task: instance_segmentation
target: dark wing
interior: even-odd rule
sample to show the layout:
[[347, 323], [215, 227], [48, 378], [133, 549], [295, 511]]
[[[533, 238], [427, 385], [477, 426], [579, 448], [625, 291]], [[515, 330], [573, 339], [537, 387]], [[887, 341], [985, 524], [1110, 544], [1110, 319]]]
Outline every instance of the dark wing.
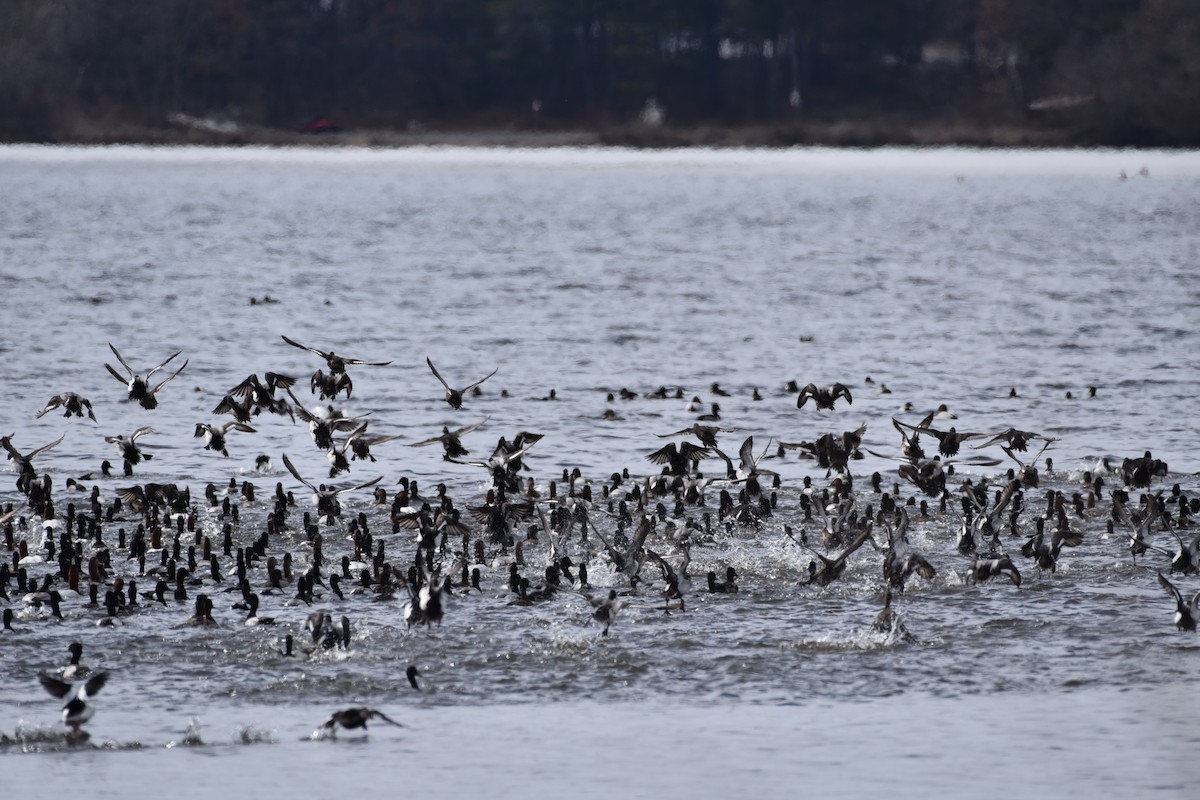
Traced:
[[[119, 362], [127, 371], [130, 375], [134, 375], [134, 371], [129, 365], [117, 349], [110, 342], [109, 344], [110, 348]], [[110, 366], [109, 369], [114, 375], [118, 374]], [[125, 377], [120, 379], [124, 382], [128, 381]]]
[[328, 358], [328, 354], [325, 352], [315, 348], [304, 345], [291, 339], [285, 335], [281, 335], [283, 340], [293, 346], [313, 353], [324, 359]]
[[87, 681], [84, 686], [86, 692], [89, 697], [98, 694], [107, 683], [110, 673], [107, 671], [102, 671], [91, 676]]
[[440, 374], [429, 357], [427, 357], [427, 364], [431, 370], [433, 375], [440, 381], [447, 391], [452, 391], [452, 388]]
[[51, 695], [57, 698], [63, 698], [72, 690], [72, 684], [50, 675], [41, 672], [38, 677], [41, 684]]
[[285, 466], [292, 475], [299, 481], [313, 491], [316, 492], [317, 488], [301, 476], [288, 457], [286, 453], [283, 454], [283, 459]]
[[1181, 594], [1174, 584], [1169, 581], [1161, 572], [1158, 572], [1158, 583], [1175, 599], [1178, 604], [1183, 605], [1183, 599]]
[[466, 394], [480, 385], [498, 372], [498, 368], [497, 368], [483, 378], [471, 384], [463, 389], [463, 394]]
[[335, 491], [339, 494], [371, 486], [381, 481], [384, 476], [378, 476], [378, 477], [370, 481], [360, 484], [356, 486], [337, 489]]
[[152, 395], [162, 388], [167, 383], [177, 377], [188, 365], [189, 361], [186, 359], [182, 366], [168, 377], [163, 380], [153, 387], [148, 393]]
[[121, 383], [124, 385], [128, 385], [130, 381], [130, 376], [123, 376], [118, 372], [111, 365], [106, 362], [104, 365], [108, 372]]
[[454, 437], [461, 437], [473, 432], [483, 426], [490, 418], [490, 416], [476, 423], [462, 427], [453, 432]]
[[[182, 353], [179, 351], [173, 354], [164, 361], [152, 369], [147, 373], [146, 378], [148, 380], [150, 376], [167, 365], [179, 355]], [[182, 371], [183, 367], [181, 367], [179, 371]], [[177, 370], [176, 374], [178, 374]]]
[[42, 446], [31, 452], [26, 457], [26, 459], [31, 459], [39, 454], [48, 450], [60, 444], [65, 439], [65, 434], [58, 439], [52, 442]]
[[48, 402], [40, 411], [35, 414], [35, 418], [40, 418], [51, 411], [65, 404], [65, 395], [57, 395], [51, 398]]
[[816, 396], [818, 391], [816, 386], [811, 382], [801, 389], [797, 399], [797, 407], [799, 408], [804, 406], [808, 399]]

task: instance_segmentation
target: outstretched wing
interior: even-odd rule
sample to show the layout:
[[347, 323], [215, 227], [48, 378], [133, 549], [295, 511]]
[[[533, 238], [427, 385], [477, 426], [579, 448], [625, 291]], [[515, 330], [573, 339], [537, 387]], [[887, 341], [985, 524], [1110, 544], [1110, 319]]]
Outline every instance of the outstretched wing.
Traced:
[[447, 391], [452, 391], [450, 386], [437, 370], [430, 358], [427, 356], [427, 364], [431, 370], [433, 375], [440, 381]]
[[292, 475], [295, 478], [315, 493], [318, 489], [312, 484], [301, 476], [288, 457], [286, 453], [283, 454], [283, 459], [285, 466]]
[[328, 357], [327, 353], [318, 349], [304, 345], [296, 341], [291, 339], [285, 335], [281, 335], [282, 339], [289, 344], [300, 349], [314, 353], [324, 359]]
[[[110, 341], [109, 346], [112, 351], [119, 362], [127, 371], [130, 375], [134, 375], [134, 371], [113, 344]], [[110, 371], [116, 374], [114, 368], [109, 367]], [[123, 382], [127, 379], [121, 378]]]
[[498, 368], [497, 368], [483, 378], [469, 385], [462, 390], [464, 395], [480, 385], [498, 372]]
[[71, 691], [72, 684], [50, 675], [41, 672], [38, 677], [41, 684], [51, 695], [57, 698], [63, 698]]

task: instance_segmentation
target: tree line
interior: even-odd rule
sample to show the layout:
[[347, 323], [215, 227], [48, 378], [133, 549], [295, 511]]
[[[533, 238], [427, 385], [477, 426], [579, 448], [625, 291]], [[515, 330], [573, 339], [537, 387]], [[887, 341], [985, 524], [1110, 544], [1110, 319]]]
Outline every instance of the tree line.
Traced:
[[1200, 141], [1200, 20], [1195, 0], [153, 0], [4, 0], [0, 7], [0, 139], [61, 140], [104, 136], [105, 131], [165, 128], [172, 114], [225, 119], [293, 131], [307, 118], [318, 114], [345, 128], [450, 128], [602, 129], [634, 123], [673, 126], [789, 126], [808, 121], [889, 117], [910, 121], [933, 119], [1059, 127], [1089, 143], [1196, 146]]

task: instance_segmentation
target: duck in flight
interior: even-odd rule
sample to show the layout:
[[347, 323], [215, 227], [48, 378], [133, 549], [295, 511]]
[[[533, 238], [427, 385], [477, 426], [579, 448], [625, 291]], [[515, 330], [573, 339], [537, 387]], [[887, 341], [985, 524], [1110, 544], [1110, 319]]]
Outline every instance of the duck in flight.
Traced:
[[319, 368], [313, 375], [310, 381], [310, 387], [314, 393], [319, 393], [322, 399], [335, 397], [340, 391], [345, 391], [347, 398], [351, 396], [353, 387], [346, 370], [347, 365], [389, 366], [393, 361], [371, 361], [341, 356], [332, 351], [325, 351], [304, 345], [282, 334], [283, 340], [294, 347], [311, 352], [324, 359], [329, 369], [328, 376]]
[[92, 408], [91, 401], [75, 392], [64, 392], [51, 398], [43, 408], [34, 415], [39, 419], [55, 409], [64, 408], [66, 417], [76, 416], [82, 418], [86, 414], [93, 422], [97, 421]]
[[441, 382], [445, 389], [445, 400], [453, 409], [457, 410], [461, 408], [464, 396], [475, 389], [498, 372], [498, 368], [494, 370], [486, 376], [460, 390], [451, 387], [438, 371], [429, 357], [427, 357], [427, 363], [433, 375]]
[[470, 452], [461, 444], [461, 437], [476, 430], [491, 418], [487, 417], [476, 423], [452, 431], [445, 425], [441, 435], [410, 444], [409, 447], [422, 447], [438, 443], [442, 443], [444, 450], [444, 459], [449, 460], [466, 456]]
[[841, 383], [835, 383], [827, 387], [817, 387], [814, 383], [809, 383], [800, 390], [797, 402], [797, 408], [802, 408], [810, 398], [814, 400], [817, 409], [833, 410], [835, 401], [840, 398], [844, 398], [848, 404], [852, 404], [853, 400], [849, 389]]
[[148, 426], [138, 427], [128, 438], [122, 435], [110, 436], [105, 437], [105, 441], [114, 445], [117, 451], [122, 457], [124, 461], [126, 475], [131, 474], [133, 466], [144, 460], [149, 461], [154, 457], [141, 451], [137, 444], [137, 439], [146, 434], [155, 433], [155, 428]]
[[152, 387], [149, 383], [151, 377], [177, 357], [182, 351], [177, 351], [160, 364], [152, 369], [143, 376], [136, 373], [130, 366], [115, 346], [109, 343], [110, 348], [121, 365], [126, 371], [128, 375], [123, 375], [107, 362], [105, 366], [109, 373], [126, 387], [128, 392], [128, 399], [136, 401], [145, 409], [152, 410], [156, 408], [158, 404], [156, 394], [164, 385], [179, 375], [188, 365], [187, 360], [173, 373]]
[[205, 441], [205, 449], [220, 452], [225, 458], [229, 456], [226, 445], [226, 437], [230, 430], [236, 430], [251, 433], [257, 432], [254, 428], [240, 422], [234, 421], [219, 425], [212, 425], [205, 423], [197, 423], [195, 430], [194, 438], [204, 437]]

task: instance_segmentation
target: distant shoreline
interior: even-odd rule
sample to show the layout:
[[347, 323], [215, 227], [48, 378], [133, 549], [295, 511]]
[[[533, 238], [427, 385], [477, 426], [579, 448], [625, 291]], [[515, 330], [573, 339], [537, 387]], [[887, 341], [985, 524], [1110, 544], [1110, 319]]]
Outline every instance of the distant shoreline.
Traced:
[[800, 146], [856, 147], [910, 146], [917, 147], [957, 146], [987, 148], [1085, 148], [1103, 146], [1121, 147], [1129, 143], [1097, 141], [1077, 131], [1057, 127], [953, 121], [863, 120], [809, 121], [767, 126], [648, 126], [636, 124], [593, 130], [571, 129], [523, 129], [515, 127], [466, 128], [424, 128], [412, 130], [352, 129], [313, 133], [189, 117], [186, 122], [163, 127], [80, 125], [70, 134], [43, 140], [7, 140], [5, 144], [103, 145], [307, 146], [392, 148], [439, 146], [517, 148], [590, 147], [617, 146], [650, 149], [693, 147], [720, 148], [782, 148]]

